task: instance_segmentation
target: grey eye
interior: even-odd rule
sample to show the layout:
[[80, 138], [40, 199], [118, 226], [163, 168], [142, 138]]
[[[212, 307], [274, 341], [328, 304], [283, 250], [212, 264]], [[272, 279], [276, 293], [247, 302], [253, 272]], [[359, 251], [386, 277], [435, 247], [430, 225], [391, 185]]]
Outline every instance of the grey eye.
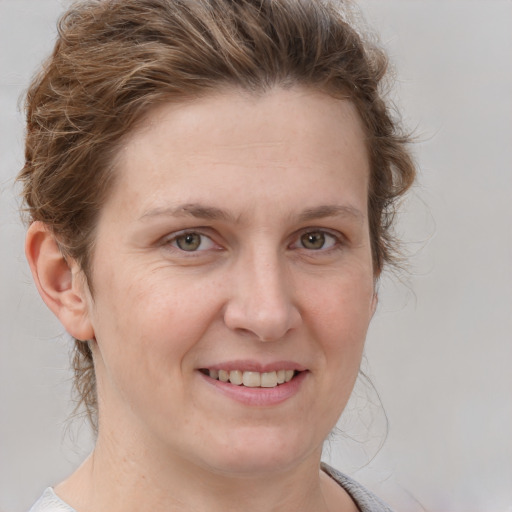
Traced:
[[187, 233], [176, 238], [175, 241], [177, 247], [182, 250], [187, 251], [196, 251], [200, 247], [202, 242], [202, 238], [200, 234], [196, 233]]
[[314, 250], [318, 250], [324, 248], [325, 243], [326, 241], [326, 237], [325, 233], [318, 231], [314, 232], [310, 232], [306, 233], [301, 236], [300, 240], [304, 248]]

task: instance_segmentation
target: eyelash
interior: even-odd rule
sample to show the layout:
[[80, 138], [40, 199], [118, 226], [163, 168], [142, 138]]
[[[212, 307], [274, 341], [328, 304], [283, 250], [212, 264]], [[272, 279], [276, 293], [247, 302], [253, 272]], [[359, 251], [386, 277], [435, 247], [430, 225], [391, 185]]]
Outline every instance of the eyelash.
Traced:
[[[344, 245], [344, 238], [342, 234], [333, 232], [323, 229], [308, 228], [294, 235], [294, 241], [287, 247], [291, 249], [301, 249], [313, 253], [326, 253], [338, 249]], [[212, 237], [198, 230], [186, 230], [174, 234], [170, 237], [164, 238], [162, 245], [171, 247], [175, 250], [181, 253], [186, 253], [192, 256], [213, 249], [221, 250], [221, 246], [217, 245]], [[322, 246], [316, 249], [308, 248], [303, 245], [304, 238], [309, 235], [319, 235], [323, 238], [323, 242]], [[180, 247], [179, 240], [195, 235], [200, 238], [198, 247], [189, 251]], [[207, 248], [199, 249], [205, 243], [209, 245]], [[324, 247], [327, 243], [328, 247]]]
[[[308, 248], [303, 245], [295, 248], [303, 249], [307, 251], [316, 252], [320, 252], [324, 253], [339, 248], [342, 244], [342, 238], [341, 234], [336, 234], [330, 231], [323, 229], [318, 228], [314, 229], [309, 228], [306, 230], [304, 230], [298, 234], [294, 243], [289, 246], [293, 248], [297, 244], [304, 243], [304, 238], [308, 236], [316, 235], [320, 235], [323, 239], [324, 244], [320, 247], [316, 249]], [[329, 247], [325, 247], [323, 246], [330, 243]], [[327, 241], [330, 239], [330, 242]]]
[[[214, 249], [216, 247], [220, 247], [213, 241], [212, 237], [200, 232], [196, 230], [187, 230], [176, 233], [170, 237], [165, 238], [163, 241], [163, 245], [172, 247], [173, 249], [182, 253], [187, 253], [191, 255], [195, 253], [200, 253], [210, 249]], [[188, 251], [179, 246], [179, 240], [188, 237], [195, 236], [193, 235], [200, 237], [199, 247], [193, 250]], [[209, 247], [197, 250], [202, 244], [207, 243]]]

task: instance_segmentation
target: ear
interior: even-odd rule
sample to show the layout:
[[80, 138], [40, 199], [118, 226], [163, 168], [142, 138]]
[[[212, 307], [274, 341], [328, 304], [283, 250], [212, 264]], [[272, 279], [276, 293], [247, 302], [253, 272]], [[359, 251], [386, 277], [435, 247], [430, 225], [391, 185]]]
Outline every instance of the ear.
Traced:
[[43, 300], [49, 308], [58, 318], [69, 334], [75, 338], [85, 341], [94, 338], [94, 332], [89, 316], [89, 295], [87, 285], [78, 265], [74, 260], [66, 260], [62, 254], [54, 235], [43, 222], [36, 221], [31, 224], [27, 233], [25, 247], [25, 253], [37, 288]]

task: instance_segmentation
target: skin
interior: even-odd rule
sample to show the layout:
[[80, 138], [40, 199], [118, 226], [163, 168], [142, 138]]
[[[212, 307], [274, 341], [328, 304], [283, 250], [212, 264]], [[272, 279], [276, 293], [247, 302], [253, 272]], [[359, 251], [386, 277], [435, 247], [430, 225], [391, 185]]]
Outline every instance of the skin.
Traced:
[[[161, 510], [214, 511], [232, 509], [233, 503], [244, 502], [244, 510], [317, 511], [357, 510], [347, 494], [318, 469], [323, 442], [348, 401], [360, 364], [366, 332], [376, 304], [367, 212], [369, 166], [364, 133], [356, 109], [350, 102], [305, 89], [274, 89], [259, 96], [229, 89], [189, 103], [162, 105], [149, 114], [140, 128], [127, 139], [116, 160], [117, 180], [100, 216], [92, 263], [93, 296], [75, 262], [63, 259], [50, 232], [41, 223], [33, 223], [27, 236], [27, 254], [41, 295], [72, 336], [92, 342], [99, 396], [99, 433], [95, 451], [78, 471], [55, 489], [58, 495], [81, 512]], [[233, 363], [262, 365], [288, 363], [304, 368], [300, 383], [290, 396], [276, 404], [248, 404], [221, 393], [199, 370]], [[193, 234], [193, 243], [187, 245], [184, 233]]]

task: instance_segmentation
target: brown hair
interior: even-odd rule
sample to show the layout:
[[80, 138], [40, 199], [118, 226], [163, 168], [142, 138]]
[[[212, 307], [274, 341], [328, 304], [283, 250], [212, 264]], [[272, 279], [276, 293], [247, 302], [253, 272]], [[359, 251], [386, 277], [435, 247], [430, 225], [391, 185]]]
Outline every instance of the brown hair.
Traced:
[[[149, 109], [163, 102], [193, 98], [224, 86], [234, 86], [250, 91], [263, 92], [273, 86], [291, 87], [296, 85], [316, 88], [336, 97], [347, 97], [356, 105], [366, 130], [371, 169], [369, 192], [369, 220], [375, 276], [379, 275], [385, 263], [392, 263], [396, 252], [391, 229], [397, 201], [414, 181], [415, 169], [407, 147], [408, 140], [391, 114], [382, 96], [382, 86], [387, 66], [386, 56], [376, 45], [364, 40], [349, 20], [349, 7], [336, 0], [93, 0], [76, 2], [59, 20], [59, 36], [53, 52], [31, 84], [26, 97], [27, 130], [24, 168], [18, 177], [23, 183], [23, 196], [30, 221], [39, 220], [47, 224], [58, 240], [64, 255], [77, 260], [91, 286], [90, 265], [97, 216], [115, 177], [112, 162], [121, 141]], [[76, 388], [90, 418], [95, 419], [97, 406], [92, 354], [87, 343], [76, 340], [74, 362]]]

